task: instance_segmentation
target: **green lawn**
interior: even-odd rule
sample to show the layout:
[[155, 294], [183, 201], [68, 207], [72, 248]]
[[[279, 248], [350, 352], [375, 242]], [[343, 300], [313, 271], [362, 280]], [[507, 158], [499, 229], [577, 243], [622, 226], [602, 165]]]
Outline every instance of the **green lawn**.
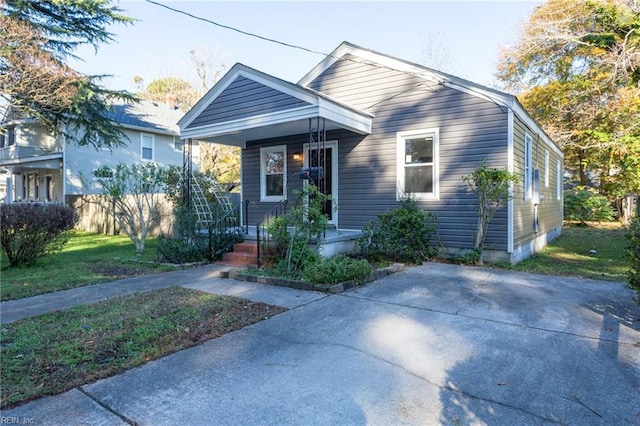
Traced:
[[[626, 281], [629, 264], [625, 257], [625, 248], [626, 242], [624, 237], [625, 231], [624, 227], [617, 223], [590, 223], [588, 227], [583, 227], [567, 225], [563, 228], [562, 235], [553, 241], [541, 252], [515, 265], [498, 265], [496, 266], [521, 271], [571, 276], [602, 280]], [[595, 253], [590, 252], [595, 249]]]
[[0, 368], [2, 396], [1, 407], [4, 408], [48, 395], [54, 395], [137, 366], [154, 359], [204, 342], [287, 310], [280, 307], [251, 302], [239, 298], [219, 296], [181, 287], [171, 287], [164, 289], [131, 295], [73, 308], [3, 325], [0, 331]]
[[61, 252], [40, 258], [34, 266], [14, 268], [9, 266], [4, 250], [0, 250], [0, 297], [2, 301], [34, 296], [40, 294], [124, 278], [134, 276], [162, 272], [175, 269], [171, 266], [163, 265], [154, 262], [156, 254], [155, 246], [156, 242], [152, 239], [147, 240], [144, 252], [140, 255], [136, 254], [134, 245], [128, 238], [121, 236], [109, 236], [101, 234], [75, 231], [70, 234], [70, 239]]

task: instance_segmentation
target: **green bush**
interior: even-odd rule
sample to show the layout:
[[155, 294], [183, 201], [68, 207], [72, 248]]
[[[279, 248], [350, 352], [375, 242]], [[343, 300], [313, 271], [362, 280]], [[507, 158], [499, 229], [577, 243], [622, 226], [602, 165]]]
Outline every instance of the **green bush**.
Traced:
[[363, 259], [353, 259], [343, 254], [339, 254], [326, 259], [323, 259], [318, 262], [311, 264], [304, 270], [303, 275], [304, 279], [313, 283], [332, 284], [353, 280], [357, 284], [362, 284], [368, 281], [373, 275], [373, 268], [369, 262]]
[[67, 232], [73, 228], [78, 220], [77, 212], [72, 208], [57, 204], [27, 203], [13, 203], [9, 204], [3, 204], [0, 210], [0, 243], [6, 254], [11, 266], [30, 265], [38, 258], [49, 253], [60, 250], [67, 241]]
[[409, 197], [403, 199], [400, 207], [389, 212], [379, 215], [377, 221], [373, 220], [368, 222], [363, 229], [363, 234], [358, 240], [358, 246], [362, 254], [371, 261], [387, 260], [420, 264], [424, 259], [428, 259], [437, 255], [437, 248], [431, 244], [438, 227], [437, 216], [420, 208], [414, 198]]
[[640, 217], [637, 217], [632, 219], [632, 220], [628, 227], [625, 235], [627, 242], [626, 250], [628, 258], [630, 262], [630, 269], [628, 273], [628, 287], [631, 289], [636, 291], [638, 296], [634, 299], [640, 306]]
[[564, 219], [578, 221], [583, 224], [587, 221], [612, 221], [616, 218], [614, 210], [608, 202], [607, 198], [583, 187], [577, 187], [577, 188], [566, 192], [564, 202]]
[[266, 268], [273, 268], [278, 275], [289, 277], [298, 278], [306, 267], [319, 261], [320, 257], [318, 253], [327, 224], [328, 219], [322, 212], [322, 207], [326, 201], [330, 201], [330, 196], [323, 194], [313, 185], [306, 185], [302, 191], [295, 192], [300, 196], [292, 208], [288, 209], [284, 215], [269, 219], [267, 226], [270, 237], [268, 241], [261, 242], [261, 265]]

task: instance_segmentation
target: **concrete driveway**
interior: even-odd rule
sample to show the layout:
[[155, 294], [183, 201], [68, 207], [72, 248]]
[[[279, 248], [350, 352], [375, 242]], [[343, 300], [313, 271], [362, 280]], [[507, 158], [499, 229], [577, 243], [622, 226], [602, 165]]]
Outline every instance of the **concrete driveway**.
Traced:
[[[243, 425], [351, 425], [439, 424], [454, 425], [483, 424], [512, 425], [551, 424], [584, 425], [640, 425], [640, 313], [623, 283], [581, 280], [441, 264], [424, 264], [337, 296], [291, 290], [288, 312], [196, 347], [164, 358], [128, 372], [55, 397], [36, 401], [2, 413], [3, 418], [15, 417], [38, 424]], [[193, 285], [213, 291], [240, 294], [244, 284], [216, 278]], [[267, 298], [270, 287], [253, 291]]]

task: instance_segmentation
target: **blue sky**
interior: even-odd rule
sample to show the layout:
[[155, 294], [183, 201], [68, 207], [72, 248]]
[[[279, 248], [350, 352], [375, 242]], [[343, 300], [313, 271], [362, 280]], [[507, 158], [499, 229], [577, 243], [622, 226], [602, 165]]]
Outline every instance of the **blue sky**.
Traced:
[[[488, 86], [495, 86], [494, 73], [500, 47], [508, 45], [518, 38], [519, 29], [539, 2], [511, 1], [454, 1], [444, 2], [422, 1], [401, 2], [367, 1], [349, 2], [337, 1], [315, 2], [307, 1], [257, 2], [179, 1], [157, 0], [174, 8], [232, 27], [320, 52], [329, 53], [344, 41], [410, 61], [437, 68]], [[214, 61], [229, 67], [238, 62], [295, 83], [308, 71], [323, 59], [322, 55], [306, 52], [244, 35], [184, 16], [152, 4], [139, 0], [118, 2], [125, 15], [139, 20], [131, 26], [115, 26], [110, 29], [116, 34], [114, 43], [100, 46], [96, 54], [91, 47], [81, 48], [77, 53], [84, 61], [70, 64], [76, 69], [87, 74], [107, 74], [115, 76], [102, 82], [110, 88], [135, 90], [134, 76], [141, 76], [147, 84], [158, 78], [173, 76], [195, 81], [194, 67], [189, 57], [190, 49], [215, 55]]]

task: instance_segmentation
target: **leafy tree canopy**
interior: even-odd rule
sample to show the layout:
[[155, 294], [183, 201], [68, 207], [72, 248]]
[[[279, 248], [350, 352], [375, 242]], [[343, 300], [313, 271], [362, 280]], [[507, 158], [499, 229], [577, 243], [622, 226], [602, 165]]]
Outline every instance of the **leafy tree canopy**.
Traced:
[[503, 50], [498, 69], [498, 77], [505, 82], [507, 88], [521, 93], [519, 97], [524, 106], [542, 125], [546, 131], [564, 150], [567, 169], [574, 171], [576, 180], [583, 185], [594, 184], [612, 199], [630, 192], [640, 191], [640, 175], [637, 170], [640, 163], [640, 10], [637, 2], [630, 0], [549, 0], [534, 11], [524, 26], [520, 39], [511, 47]]
[[87, 145], [116, 147], [123, 144], [124, 134], [107, 118], [111, 101], [136, 101], [132, 94], [122, 91], [107, 90], [98, 83], [103, 76], [85, 76], [70, 68], [65, 62], [80, 44], [91, 44], [97, 49], [100, 43], [112, 41], [114, 35], [105, 28], [113, 24], [130, 24], [133, 20], [120, 14], [121, 10], [112, 4], [112, 0], [0, 0], [0, 94], [5, 100], [5, 113], [12, 113], [16, 118], [33, 117], [56, 133], [80, 145]]

